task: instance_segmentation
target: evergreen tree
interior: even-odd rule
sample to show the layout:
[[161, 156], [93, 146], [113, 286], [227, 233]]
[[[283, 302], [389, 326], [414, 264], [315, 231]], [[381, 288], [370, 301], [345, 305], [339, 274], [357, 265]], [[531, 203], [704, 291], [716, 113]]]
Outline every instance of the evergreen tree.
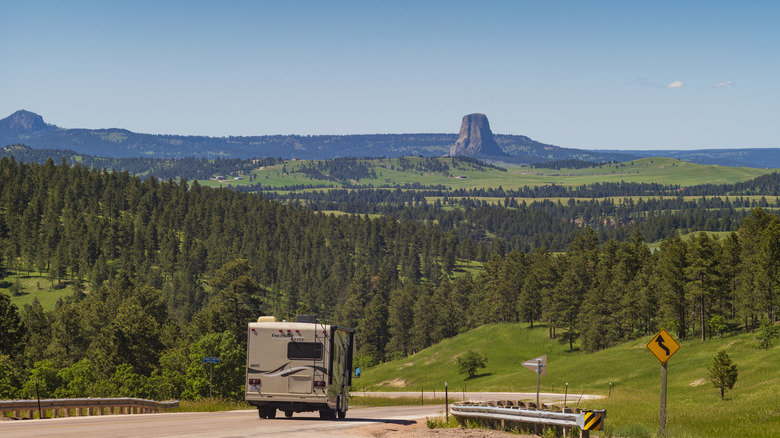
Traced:
[[397, 289], [390, 292], [390, 301], [388, 307], [388, 329], [390, 337], [386, 350], [386, 353], [391, 360], [397, 357], [405, 357], [413, 352], [412, 339], [412, 325], [414, 321], [414, 313], [415, 297], [417, 290], [413, 283], [409, 282], [401, 289]]
[[51, 340], [50, 332], [51, 328], [51, 323], [36, 296], [31, 303], [25, 305], [21, 314], [21, 318], [26, 328], [25, 339], [25, 361], [30, 368], [37, 362], [45, 359], [45, 352]]
[[738, 373], [736, 365], [732, 364], [730, 357], [724, 350], [719, 350], [714, 359], [713, 363], [708, 369], [708, 376], [714, 387], [720, 390], [721, 399], [724, 400], [726, 389], [732, 389], [737, 379]]
[[369, 358], [369, 363], [376, 364], [381, 363], [385, 356], [385, 347], [388, 341], [389, 336], [387, 324], [388, 318], [388, 308], [383, 294], [377, 292], [373, 296], [366, 307], [363, 316], [357, 326], [356, 331], [360, 337], [360, 341], [358, 348], [358, 354], [363, 355]]
[[26, 329], [19, 314], [16, 306], [11, 302], [9, 297], [3, 293], [0, 293], [0, 333], [3, 333], [0, 337], [0, 355], [10, 356], [12, 358], [24, 351], [25, 345], [24, 341], [26, 333]]
[[685, 272], [687, 264], [687, 247], [680, 237], [676, 236], [662, 242], [657, 265], [659, 285], [661, 285], [659, 302], [661, 307], [661, 311], [668, 322], [676, 328], [677, 335], [681, 339], [685, 339], [687, 334], [687, 308], [685, 288], [686, 280]]

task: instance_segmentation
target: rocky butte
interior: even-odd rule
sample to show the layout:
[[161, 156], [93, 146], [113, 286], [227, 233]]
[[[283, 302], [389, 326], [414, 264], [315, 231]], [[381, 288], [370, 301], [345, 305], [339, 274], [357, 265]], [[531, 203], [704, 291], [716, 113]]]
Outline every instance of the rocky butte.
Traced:
[[28, 133], [45, 130], [49, 128], [40, 115], [24, 110], [19, 110], [7, 118], [0, 120], [0, 131], [14, 133]]
[[507, 156], [496, 143], [486, 115], [477, 113], [465, 115], [462, 120], [459, 136], [455, 144], [451, 148], [447, 156]]

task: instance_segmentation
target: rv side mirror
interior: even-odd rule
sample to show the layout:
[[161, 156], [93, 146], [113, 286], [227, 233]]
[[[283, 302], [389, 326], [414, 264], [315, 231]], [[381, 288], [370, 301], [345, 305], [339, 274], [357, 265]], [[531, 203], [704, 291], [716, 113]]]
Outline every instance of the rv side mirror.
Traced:
[[361, 375], [361, 368], [359, 367], [358, 366], [355, 370], [355, 378], [359, 378]]

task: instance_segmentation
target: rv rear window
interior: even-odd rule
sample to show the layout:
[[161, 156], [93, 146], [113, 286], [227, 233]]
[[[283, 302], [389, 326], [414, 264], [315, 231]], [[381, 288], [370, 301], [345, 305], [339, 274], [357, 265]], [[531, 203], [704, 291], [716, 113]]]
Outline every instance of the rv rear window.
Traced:
[[322, 353], [323, 347], [322, 343], [314, 342], [290, 342], [288, 345], [288, 359], [295, 360], [318, 360], [322, 359]]

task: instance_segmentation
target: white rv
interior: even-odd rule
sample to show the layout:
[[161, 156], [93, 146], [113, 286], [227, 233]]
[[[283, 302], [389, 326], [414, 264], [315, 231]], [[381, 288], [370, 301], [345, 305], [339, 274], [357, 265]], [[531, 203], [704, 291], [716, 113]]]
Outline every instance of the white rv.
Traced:
[[355, 346], [354, 339], [354, 329], [331, 325], [320, 324], [314, 317], [299, 317], [293, 322], [277, 322], [274, 317], [263, 317], [248, 325], [247, 358], [247, 369], [245, 398], [249, 404], [258, 408], [260, 418], [275, 418], [277, 410], [281, 410], [289, 418], [296, 412], [319, 411], [320, 418], [345, 418], [349, 403], [349, 388], [352, 376], [352, 364]]

